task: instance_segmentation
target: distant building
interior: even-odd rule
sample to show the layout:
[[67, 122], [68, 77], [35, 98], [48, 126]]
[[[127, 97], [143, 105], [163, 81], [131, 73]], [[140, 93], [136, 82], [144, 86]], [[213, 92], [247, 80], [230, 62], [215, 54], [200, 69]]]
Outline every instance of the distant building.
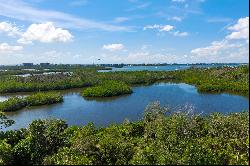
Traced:
[[45, 67], [45, 66], [49, 66], [51, 64], [49, 63], [40, 63], [40, 66]]
[[33, 63], [23, 63], [23, 66], [28, 67], [33, 66]]

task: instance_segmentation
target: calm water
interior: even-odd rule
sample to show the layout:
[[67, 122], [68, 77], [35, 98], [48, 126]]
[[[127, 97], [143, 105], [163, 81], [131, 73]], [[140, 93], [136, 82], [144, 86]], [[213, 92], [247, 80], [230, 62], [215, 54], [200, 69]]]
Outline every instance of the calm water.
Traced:
[[[99, 70], [99, 72], [103, 72], [118, 71], [141, 71], [145, 70], [154, 71], [167, 71], [182, 70], [190, 68], [193, 65], [185, 64], [178, 64], [174, 65], [158, 66], [125, 66], [121, 68], [112, 68], [112, 70]], [[202, 68], [220, 67], [225, 66], [229, 66], [234, 67], [242, 65], [243, 64], [205, 64], [201, 65], [194, 65], [195, 67]]]
[[87, 100], [79, 95], [79, 90], [70, 91], [64, 91], [64, 101], [63, 103], [47, 106], [39, 107], [35, 107], [31, 109], [25, 109], [12, 113], [6, 114], [17, 123], [6, 129], [17, 129], [22, 127], [26, 127], [31, 122], [36, 119], [55, 118], [65, 119], [69, 125], [84, 125], [89, 122], [93, 122], [98, 126], [106, 126], [112, 123], [119, 123], [123, 122], [125, 118], [129, 119], [131, 121], [135, 121], [141, 119], [145, 108], [150, 102], [156, 101], [160, 101], [161, 105], [167, 105], [173, 108], [183, 107], [185, 106], [192, 107], [196, 113], [208, 114], [212, 112], [224, 112], [222, 113], [238, 112], [249, 109], [249, 103], [247, 98], [239, 96], [226, 94], [202, 94], [198, 93], [195, 87], [185, 84], [160, 83], [149, 86], [133, 87], [134, 92], [133, 94], [114, 98]]

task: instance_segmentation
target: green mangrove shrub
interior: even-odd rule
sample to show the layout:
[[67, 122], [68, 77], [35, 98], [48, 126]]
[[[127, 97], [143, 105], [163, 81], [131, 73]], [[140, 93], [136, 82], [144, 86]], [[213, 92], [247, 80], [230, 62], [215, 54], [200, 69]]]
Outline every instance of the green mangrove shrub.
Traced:
[[29, 106], [33, 106], [48, 105], [61, 102], [63, 101], [63, 96], [58, 93], [46, 92], [48, 93], [40, 93], [42, 92], [25, 97], [13, 97], [5, 101], [1, 102], [0, 103], [0, 112], [7, 112], [16, 111]]
[[105, 81], [100, 84], [96, 86], [87, 88], [83, 90], [82, 95], [82, 96], [87, 97], [106, 97], [117, 96], [125, 94], [129, 94], [132, 93], [132, 89], [126, 84], [122, 82], [109, 80], [107, 81]]
[[28, 106], [35, 106], [44, 105], [48, 105], [61, 102], [63, 101], [63, 96], [58, 93], [53, 93], [49, 92], [47, 93], [37, 93], [26, 97], [25, 100]]
[[15, 123], [15, 121], [10, 119], [2, 112], [0, 112], [0, 129], [8, 127]]
[[26, 101], [22, 98], [18, 97], [11, 97], [13, 98], [9, 98], [8, 100], [1, 102], [0, 103], [0, 111], [5, 112], [9, 112], [19, 110], [27, 106], [27, 105]]
[[122, 124], [113, 124], [107, 127], [98, 128], [92, 123], [82, 127], [68, 127], [64, 121], [58, 120], [37, 120], [32, 122], [27, 129], [23, 129], [15, 131], [5, 131], [0, 132], [0, 164], [18, 164], [73, 165], [141, 165], [225, 165], [249, 165], [249, 111], [227, 114], [227, 115], [216, 113], [204, 116], [192, 115], [182, 112], [177, 113], [167, 108], [161, 107], [159, 103], [154, 103], [146, 108], [144, 117], [141, 121], [133, 122], [126, 121]]

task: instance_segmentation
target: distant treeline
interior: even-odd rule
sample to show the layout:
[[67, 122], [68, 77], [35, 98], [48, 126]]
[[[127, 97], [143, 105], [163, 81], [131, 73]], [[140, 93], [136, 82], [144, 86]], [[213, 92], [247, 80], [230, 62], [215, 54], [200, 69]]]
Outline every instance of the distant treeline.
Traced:
[[248, 95], [249, 89], [249, 65], [246, 66], [232, 67], [204, 68], [192, 68], [184, 70], [172, 71], [144, 71], [122, 72], [97, 72], [97, 68], [78, 68], [74, 69], [72, 75], [59, 74], [55, 75], [39, 75], [27, 77], [17, 77], [9, 75], [2, 75], [0, 78], [0, 93], [19, 92], [27, 92], [40, 91], [57, 90], [74, 88], [87, 87], [98, 85], [107, 80], [114, 80], [123, 82], [129, 85], [142, 84], [150, 84], [154, 83], [158, 81], [167, 81], [182, 82], [194, 85], [197, 87], [200, 92], [217, 92], [215, 93], [225, 92], [236, 93], [242, 95]]

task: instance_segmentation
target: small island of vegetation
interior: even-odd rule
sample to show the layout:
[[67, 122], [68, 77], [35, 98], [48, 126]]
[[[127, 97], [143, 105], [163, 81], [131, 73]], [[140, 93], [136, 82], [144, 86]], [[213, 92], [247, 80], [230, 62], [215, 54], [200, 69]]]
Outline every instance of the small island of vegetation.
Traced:
[[13, 97], [5, 101], [1, 102], [0, 103], [0, 112], [10, 112], [19, 110], [23, 108], [31, 106], [35, 106], [48, 105], [61, 102], [63, 101], [63, 96], [58, 93], [46, 92], [48, 93], [42, 93], [40, 92], [26, 97], [20, 98], [22, 97]]
[[83, 90], [82, 95], [82, 96], [87, 97], [109, 97], [122, 95], [127, 94], [131, 94], [132, 92], [132, 88], [123, 82], [117, 81], [115, 81], [107, 80], [96, 86], [87, 88]]

